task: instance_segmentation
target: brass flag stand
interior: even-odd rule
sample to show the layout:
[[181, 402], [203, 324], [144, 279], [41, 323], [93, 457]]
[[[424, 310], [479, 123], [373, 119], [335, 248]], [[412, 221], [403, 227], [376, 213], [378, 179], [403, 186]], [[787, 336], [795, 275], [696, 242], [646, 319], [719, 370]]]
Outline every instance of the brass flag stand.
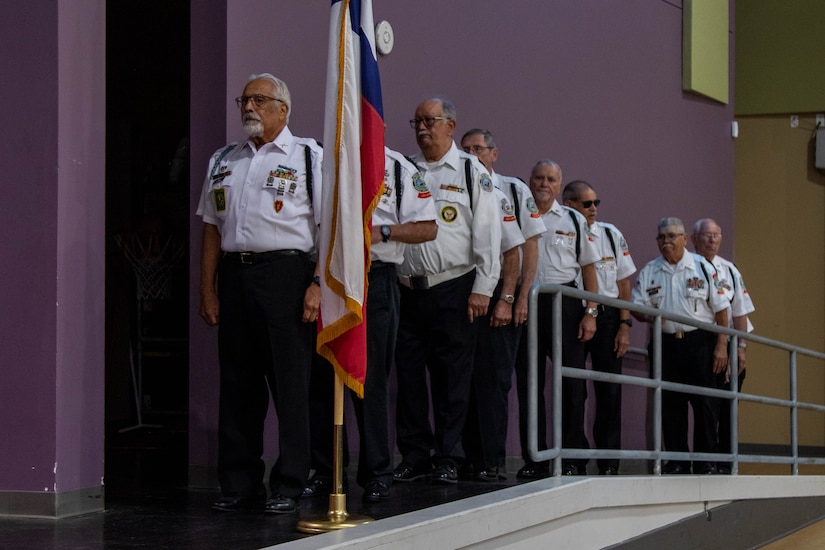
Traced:
[[343, 424], [344, 408], [344, 383], [336, 373], [335, 380], [334, 403], [334, 449], [333, 472], [333, 488], [334, 492], [329, 495], [329, 510], [325, 516], [312, 516], [299, 520], [297, 530], [306, 533], [315, 534], [338, 530], [372, 522], [374, 519], [368, 516], [357, 514], [349, 514], [346, 509], [346, 495], [343, 490], [343, 446], [344, 428]]

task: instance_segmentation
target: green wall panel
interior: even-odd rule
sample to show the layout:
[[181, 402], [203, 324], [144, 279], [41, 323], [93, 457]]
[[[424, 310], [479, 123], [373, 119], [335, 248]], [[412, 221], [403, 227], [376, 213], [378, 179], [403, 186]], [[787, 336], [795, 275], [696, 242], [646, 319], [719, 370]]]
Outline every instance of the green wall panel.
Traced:
[[729, 68], [728, 64], [729, 24], [729, 9], [728, 0], [683, 0], [683, 65], [682, 70], [684, 90], [703, 95], [725, 104], [729, 103]]
[[825, 112], [825, 0], [738, 0], [735, 7], [736, 37], [735, 55], [736, 61], [735, 111], [737, 115], [746, 115]]

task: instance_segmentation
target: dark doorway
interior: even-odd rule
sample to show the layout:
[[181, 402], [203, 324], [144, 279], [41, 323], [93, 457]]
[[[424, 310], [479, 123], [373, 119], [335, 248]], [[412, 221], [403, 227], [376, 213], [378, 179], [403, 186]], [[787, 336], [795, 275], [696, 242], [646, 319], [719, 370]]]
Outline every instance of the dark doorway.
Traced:
[[142, 492], [148, 489], [185, 485], [187, 468], [188, 384], [189, 86], [189, 0], [118, 0], [107, 2], [106, 121], [106, 215], [107, 246], [106, 303], [106, 424], [105, 479], [107, 494]]

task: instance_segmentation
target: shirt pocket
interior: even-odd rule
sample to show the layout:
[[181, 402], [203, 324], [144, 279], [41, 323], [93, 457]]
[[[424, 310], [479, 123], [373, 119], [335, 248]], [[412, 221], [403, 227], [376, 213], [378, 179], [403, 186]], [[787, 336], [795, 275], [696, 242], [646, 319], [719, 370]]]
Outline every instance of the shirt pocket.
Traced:
[[575, 232], [566, 232], [562, 230], [556, 230], [550, 237], [550, 244], [555, 247], [570, 248], [575, 248], [577, 236]]
[[231, 201], [234, 200], [234, 191], [232, 179], [226, 177], [213, 181], [210, 190], [210, 196], [216, 215], [220, 218], [226, 217], [230, 209]]
[[436, 206], [438, 219], [438, 223], [444, 225], [471, 225], [471, 210], [469, 197], [463, 188], [455, 188], [442, 186], [436, 200]]

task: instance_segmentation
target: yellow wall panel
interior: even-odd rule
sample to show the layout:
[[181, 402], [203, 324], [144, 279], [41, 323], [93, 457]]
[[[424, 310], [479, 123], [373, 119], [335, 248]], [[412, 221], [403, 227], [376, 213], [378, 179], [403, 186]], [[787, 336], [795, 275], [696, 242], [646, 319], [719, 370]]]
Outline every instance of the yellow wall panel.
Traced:
[[[813, 117], [802, 116], [798, 128], [791, 128], [788, 116], [739, 117], [739, 137], [736, 141], [735, 261], [742, 272], [757, 310], [751, 317], [757, 334], [820, 352], [825, 351], [825, 175], [813, 169], [810, 135], [815, 123]], [[787, 399], [789, 395], [788, 354], [756, 345], [749, 346], [744, 392]], [[743, 404], [740, 410], [740, 443], [790, 444], [788, 409], [771, 406]], [[822, 361], [799, 357], [799, 400], [822, 404], [825, 400], [825, 365]], [[800, 444], [822, 446], [825, 442], [825, 420], [820, 412], [800, 414]]]

